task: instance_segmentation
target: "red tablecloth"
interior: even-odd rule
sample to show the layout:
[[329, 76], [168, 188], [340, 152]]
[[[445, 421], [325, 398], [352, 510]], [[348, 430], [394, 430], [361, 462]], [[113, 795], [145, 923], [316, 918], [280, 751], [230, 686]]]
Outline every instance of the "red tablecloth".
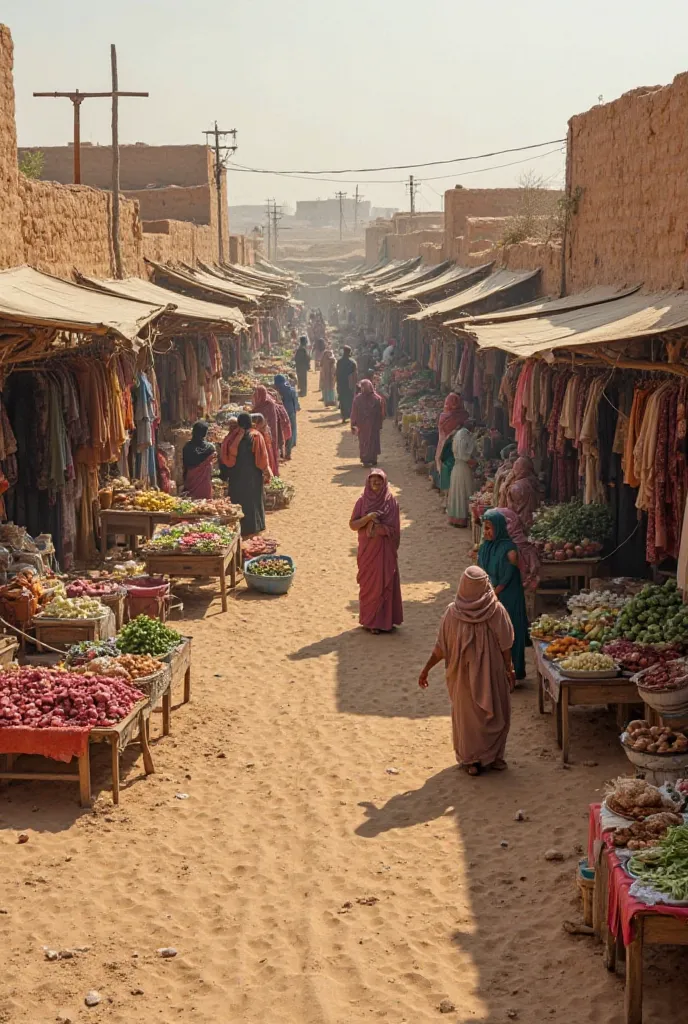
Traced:
[[661, 905], [650, 906], [633, 898], [629, 891], [634, 882], [621, 865], [609, 833], [601, 833], [600, 804], [591, 804], [589, 815], [588, 860], [590, 867], [596, 867], [597, 862], [595, 846], [599, 841], [603, 842], [607, 852], [608, 878], [608, 897], [607, 918], [610, 931], [616, 936], [621, 928], [624, 945], [628, 946], [634, 937], [633, 918], [638, 913], [648, 914], [655, 913], [680, 919], [688, 926], [688, 908], [684, 908]]
[[85, 754], [88, 748], [90, 727], [37, 728], [25, 726], [0, 726], [0, 754], [21, 754], [38, 755], [68, 763], [73, 757]]

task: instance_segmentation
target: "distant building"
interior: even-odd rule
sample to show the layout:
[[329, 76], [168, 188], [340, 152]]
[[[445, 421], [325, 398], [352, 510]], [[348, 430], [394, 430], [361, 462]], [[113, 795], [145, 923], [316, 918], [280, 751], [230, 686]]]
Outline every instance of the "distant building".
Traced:
[[[309, 201], [297, 201], [295, 216], [296, 220], [305, 222], [314, 227], [338, 227], [340, 216], [340, 203], [337, 198]], [[352, 231], [356, 219], [358, 224], [366, 223], [370, 220], [371, 208], [371, 202], [363, 200], [358, 203], [358, 212], [355, 218], [355, 200], [350, 197], [345, 197], [342, 201], [342, 211], [346, 229]]]
[[390, 220], [394, 214], [398, 212], [398, 208], [394, 208], [372, 207], [370, 213], [370, 219], [372, 220], [381, 219]]

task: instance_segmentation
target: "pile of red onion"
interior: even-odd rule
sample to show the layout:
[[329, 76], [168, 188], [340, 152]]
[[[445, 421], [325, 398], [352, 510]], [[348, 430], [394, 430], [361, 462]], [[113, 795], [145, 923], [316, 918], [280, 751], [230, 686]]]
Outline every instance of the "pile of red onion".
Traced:
[[619, 662], [622, 668], [628, 671], [636, 672], [656, 664], [663, 664], [677, 659], [682, 652], [682, 647], [678, 645], [667, 646], [662, 648], [656, 646], [636, 643], [622, 639], [617, 639], [604, 645], [603, 652], [609, 655]]
[[0, 672], [0, 726], [28, 726], [36, 728], [83, 727], [89, 728], [113, 726], [123, 719], [145, 695], [130, 684], [118, 678], [88, 674], [82, 675], [59, 669], [26, 666], [17, 669]]

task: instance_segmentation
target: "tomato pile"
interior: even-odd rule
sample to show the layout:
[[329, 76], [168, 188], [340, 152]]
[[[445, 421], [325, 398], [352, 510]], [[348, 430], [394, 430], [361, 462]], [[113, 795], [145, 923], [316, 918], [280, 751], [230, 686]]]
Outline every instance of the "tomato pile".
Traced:
[[30, 726], [34, 728], [87, 727], [109, 727], [122, 720], [145, 695], [121, 679], [90, 675], [78, 675], [66, 670], [25, 666], [20, 668], [0, 672], [0, 726]]
[[119, 584], [115, 582], [106, 580], [100, 581], [85, 579], [76, 579], [67, 584], [66, 589], [67, 598], [85, 597], [98, 598], [102, 596], [110, 596], [118, 593], [121, 588]]

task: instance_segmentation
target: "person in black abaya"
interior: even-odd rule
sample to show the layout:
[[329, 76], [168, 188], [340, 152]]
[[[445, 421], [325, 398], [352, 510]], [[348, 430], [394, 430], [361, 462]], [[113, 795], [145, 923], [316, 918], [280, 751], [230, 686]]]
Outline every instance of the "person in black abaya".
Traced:
[[222, 445], [220, 456], [222, 477], [228, 481], [228, 494], [232, 502], [241, 505], [244, 515], [241, 524], [242, 538], [261, 532], [265, 529], [264, 490], [264, 477], [270, 473], [267, 448], [262, 434], [253, 427], [250, 415], [242, 412], [238, 418], [236, 427], [228, 433]]

